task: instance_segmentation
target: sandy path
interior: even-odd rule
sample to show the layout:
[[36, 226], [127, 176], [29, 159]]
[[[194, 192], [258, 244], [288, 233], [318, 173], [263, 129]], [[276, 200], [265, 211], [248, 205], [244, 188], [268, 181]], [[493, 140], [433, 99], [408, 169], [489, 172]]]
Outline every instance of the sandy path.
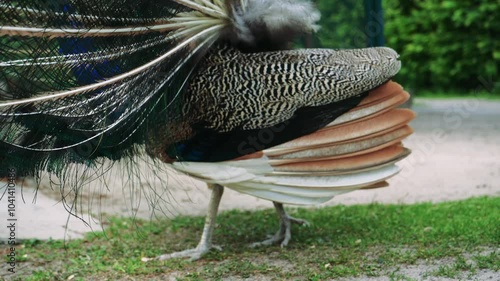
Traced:
[[[337, 197], [324, 205], [349, 204], [362, 204], [375, 202], [388, 203], [408, 203], [428, 201], [433, 202], [462, 199], [474, 196], [487, 195], [500, 196], [500, 102], [471, 100], [427, 100], [417, 99], [414, 108], [420, 116], [411, 124], [416, 132], [406, 141], [406, 145], [413, 150], [413, 154], [402, 162], [403, 172], [391, 181], [391, 186], [383, 189], [354, 192]], [[34, 189], [27, 184], [22, 194], [26, 203], [22, 202], [20, 192], [17, 196], [18, 239], [31, 238], [46, 239], [50, 237], [57, 239], [78, 237], [90, 228], [78, 219], [70, 218], [66, 232], [68, 218], [67, 213], [59, 201], [60, 193], [52, 190], [45, 184], [36, 198], [37, 203], [33, 205]], [[142, 218], [152, 218], [152, 210], [148, 201], [155, 197], [153, 192], [142, 193], [132, 191], [128, 184], [123, 182], [121, 175], [110, 175], [109, 191], [95, 186], [86, 187], [83, 203], [77, 207], [83, 211], [90, 208], [94, 214], [103, 213], [126, 216], [135, 215]], [[203, 215], [206, 210], [209, 192], [203, 183], [181, 175], [172, 175], [165, 179], [168, 183], [168, 190], [159, 180], [150, 180], [151, 188], [160, 193], [160, 197], [167, 198], [167, 202], [155, 202], [156, 216], [174, 216], [178, 214]], [[221, 205], [221, 211], [236, 208], [245, 209], [259, 209], [272, 207], [272, 203], [226, 189]], [[0, 221], [6, 221], [6, 203], [4, 199], [0, 203]], [[0, 238], [6, 237], [5, 229], [0, 228]], [[84, 215], [86, 221], [95, 221], [90, 216]], [[99, 226], [94, 222], [94, 228]]]

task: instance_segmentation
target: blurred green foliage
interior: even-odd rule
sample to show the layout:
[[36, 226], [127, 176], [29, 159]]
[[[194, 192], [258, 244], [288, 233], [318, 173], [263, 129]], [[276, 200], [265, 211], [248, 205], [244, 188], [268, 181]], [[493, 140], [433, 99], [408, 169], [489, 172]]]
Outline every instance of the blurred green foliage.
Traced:
[[359, 48], [366, 47], [367, 43], [366, 34], [364, 28], [366, 24], [365, 16], [364, 3], [363, 1], [335, 0], [317, 0], [316, 4], [322, 15], [320, 23], [321, 28], [318, 33], [319, 44], [323, 47], [332, 48]]
[[[425, 0], [411, 0], [407, 1], [391, 0], [383, 0], [386, 45], [400, 52], [404, 67], [396, 79], [406, 86], [414, 89], [464, 92], [477, 91], [500, 95], [500, 0], [451, 0], [447, 1]], [[323, 16], [318, 37], [322, 47], [336, 48], [366, 47], [367, 37], [371, 32], [362, 1], [332, 0], [317, 0], [316, 2]]]

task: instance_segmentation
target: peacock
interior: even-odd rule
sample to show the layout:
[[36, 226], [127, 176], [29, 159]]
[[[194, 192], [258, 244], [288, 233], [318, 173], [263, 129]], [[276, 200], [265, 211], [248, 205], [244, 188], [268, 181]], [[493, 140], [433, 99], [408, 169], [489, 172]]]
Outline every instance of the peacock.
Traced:
[[0, 177], [6, 175], [10, 168], [15, 168], [17, 176], [32, 176], [37, 178], [46, 173], [59, 177], [66, 183], [77, 180], [72, 176], [75, 170], [91, 167], [102, 172], [94, 174], [101, 177], [107, 170], [104, 163], [124, 161], [140, 155], [207, 183], [212, 192], [202, 237], [196, 248], [155, 257], [161, 260], [180, 257], [198, 259], [213, 248], [212, 236], [219, 204], [225, 187], [273, 202], [280, 221], [280, 228], [275, 235], [252, 246], [287, 245], [291, 238], [291, 225], [308, 223], [286, 214], [283, 204], [304, 205], [320, 204], [346, 192], [387, 186], [386, 180], [401, 171], [395, 164], [410, 154], [401, 141], [413, 132], [408, 123], [416, 116], [411, 110], [397, 108], [410, 97], [401, 86], [391, 80], [402, 67], [397, 52], [385, 47], [345, 50], [313, 49], [292, 49], [299, 36], [317, 31], [320, 14], [311, 1], [289, 0], [23, 0], [0, 3]]

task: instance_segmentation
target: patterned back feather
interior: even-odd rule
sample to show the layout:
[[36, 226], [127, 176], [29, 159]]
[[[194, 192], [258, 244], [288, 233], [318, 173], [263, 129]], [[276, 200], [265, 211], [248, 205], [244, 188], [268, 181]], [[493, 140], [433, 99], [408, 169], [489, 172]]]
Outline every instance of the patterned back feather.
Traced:
[[[192, 132], [187, 138], [179, 132], [173, 136], [182, 136], [152, 145], [156, 148], [164, 147], [168, 153], [168, 157], [173, 160], [213, 162], [229, 160], [292, 140], [320, 129], [348, 110], [356, 106], [366, 93], [387, 81], [399, 71], [400, 67], [396, 52], [388, 48], [377, 48], [339, 51], [314, 49], [266, 52], [260, 53], [243, 53], [232, 48], [220, 47], [211, 51], [200, 65], [198, 74], [194, 76], [184, 95], [182, 118], [176, 127]], [[249, 148], [244, 145], [248, 140], [257, 138], [263, 132], [277, 127], [285, 127], [269, 141]]]

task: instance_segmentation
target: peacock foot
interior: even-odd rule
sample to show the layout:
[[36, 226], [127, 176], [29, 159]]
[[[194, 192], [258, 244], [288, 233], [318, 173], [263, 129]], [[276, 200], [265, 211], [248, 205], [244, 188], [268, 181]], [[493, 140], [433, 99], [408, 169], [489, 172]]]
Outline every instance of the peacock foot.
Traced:
[[212, 236], [215, 225], [217, 213], [220, 201], [223, 194], [224, 188], [218, 184], [208, 185], [212, 190], [212, 192], [209, 204], [208, 211], [205, 221], [204, 229], [199, 242], [196, 248], [186, 250], [163, 255], [153, 258], [144, 258], [141, 260], [145, 262], [153, 260], [159, 260], [161, 261], [176, 258], [188, 258], [192, 261], [198, 260], [212, 249], [222, 250], [222, 248], [218, 246], [212, 244]]
[[158, 256], [154, 258], [143, 258], [142, 261], [145, 262], [156, 260], [162, 261], [177, 258], [189, 258], [190, 261], [195, 261], [200, 259], [201, 258], [210, 251], [210, 250], [215, 249], [222, 252], [222, 248], [220, 246], [212, 245], [199, 245], [195, 248], [186, 250]]
[[281, 203], [273, 202], [276, 210], [280, 219], [280, 230], [274, 235], [268, 239], [263, 241], [254, 243], [249, 246], [252, 247], [269, 246], [271, 245], [281, 243], [280, 245], [282, 248], [286, 247], [291, 239], [291, 225], [296, 224], [306, 226], [311, 225], [305, 220], [294, 218], [288, 215], [285, 211]]

